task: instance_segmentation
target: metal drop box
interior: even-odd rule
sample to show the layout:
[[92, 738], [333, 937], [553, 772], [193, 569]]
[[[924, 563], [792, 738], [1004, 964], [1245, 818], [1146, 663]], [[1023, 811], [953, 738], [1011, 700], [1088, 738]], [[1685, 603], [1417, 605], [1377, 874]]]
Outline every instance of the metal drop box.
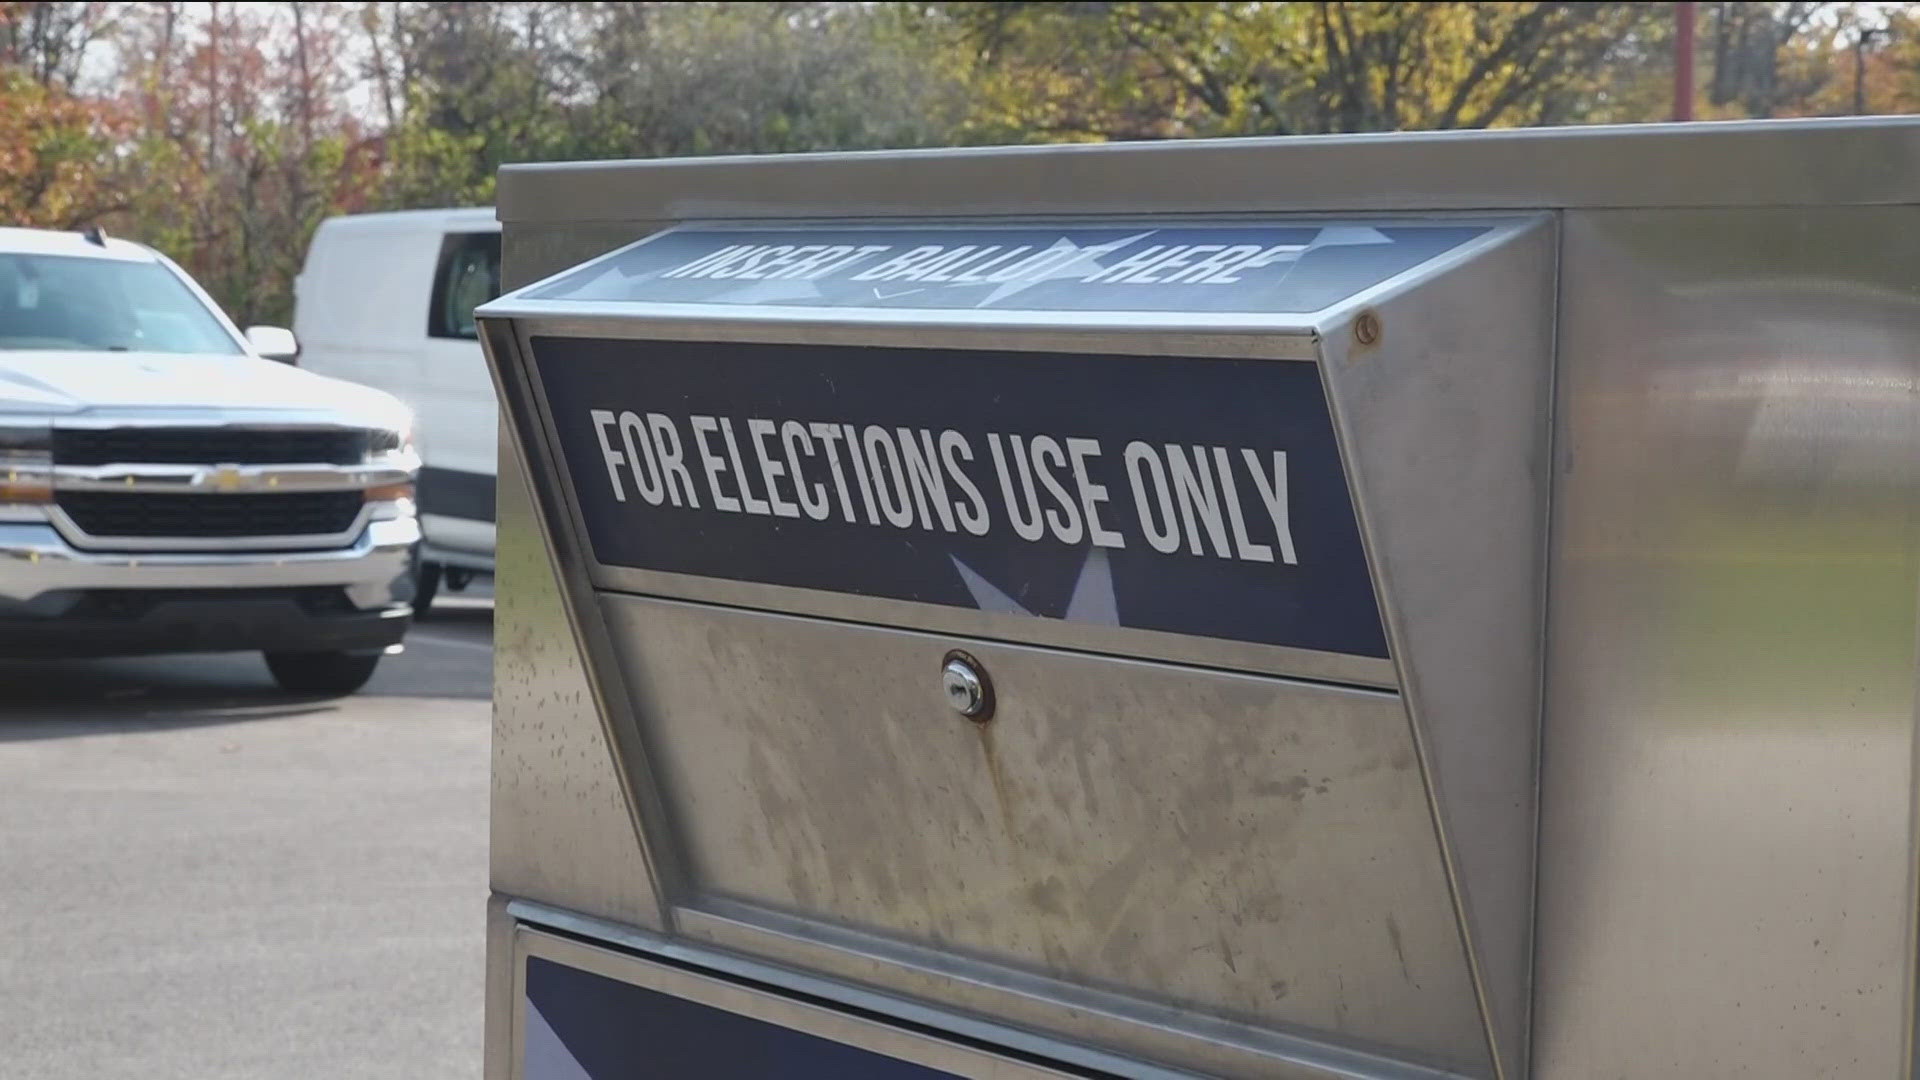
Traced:
[[1913, 746], [1920, 428], [1920, 123], [1853, 121], [946, 151], [510, 167], [500, 177], [508, 294], [479, 313], [505, 416], [501, 505], [487, 1067], [493, 1080], [659, 1075], [1477, 1077], [1910, 1075], [1915, 953]]

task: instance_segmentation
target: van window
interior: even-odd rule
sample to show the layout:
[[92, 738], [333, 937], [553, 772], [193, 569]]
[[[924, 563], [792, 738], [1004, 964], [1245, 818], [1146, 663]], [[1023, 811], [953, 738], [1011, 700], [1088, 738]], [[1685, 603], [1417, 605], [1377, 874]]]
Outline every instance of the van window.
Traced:
[[428, 332], [431, 337], [445, 338], [478, 339], [473, 308], [496, 297], [500, 289], [501, 237], [499, 232], [448, 233], [443, 240], [436, 272], [429, 315]]

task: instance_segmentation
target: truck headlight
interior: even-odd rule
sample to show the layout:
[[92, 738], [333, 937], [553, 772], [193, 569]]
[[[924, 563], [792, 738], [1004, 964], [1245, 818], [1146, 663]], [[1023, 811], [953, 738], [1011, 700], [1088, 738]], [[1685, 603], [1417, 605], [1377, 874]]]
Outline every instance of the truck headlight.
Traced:
[[372, 428], [369, 432], [367, 462], [371, 464], [412, 471], [419, 469], [420, 459], [415, 440], [415, 422], [411, 413]]
[[395, 453], [402, 450], [411, 448], [412, 439], [410, 425], [404, 428], [388, 428], [376, 429], [371, 432], [369, 448], [371, 455], [378, 456]]
[[372, 507], [371, 521], [411, 519], [417, 515], [417, 507], [414, 482], [409, 480], [404, 482], [394, 482], [367, 488], [364, 493], [366, 502]]
[[420, 465], [420, 460], [413, 444], [413, 419], [410, 414], [401, 423], [373, 430], [369, 444], [370, 459], [387, 470], [403, 472], [406, 477], [368, 488], [365, 493], [367, 501], [373, 505], [373, 520], [389, 520], [411, 518], [416, 515], [415, 479]]
[[0, 506], [11, 504], [44, 504], [52, 501], [52, 459], [50, 426], [44, 423], [17, 423], [0, 418]]

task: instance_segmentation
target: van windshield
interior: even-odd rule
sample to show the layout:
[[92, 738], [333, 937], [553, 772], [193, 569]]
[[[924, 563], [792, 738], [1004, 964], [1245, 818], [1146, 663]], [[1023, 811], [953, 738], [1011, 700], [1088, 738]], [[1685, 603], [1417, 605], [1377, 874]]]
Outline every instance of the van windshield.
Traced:
[[244, 351], [205, 304], [170, 270], [161, 264], [100, 258], [0, 253], [0, 350], [131, 351], [241, 355]]

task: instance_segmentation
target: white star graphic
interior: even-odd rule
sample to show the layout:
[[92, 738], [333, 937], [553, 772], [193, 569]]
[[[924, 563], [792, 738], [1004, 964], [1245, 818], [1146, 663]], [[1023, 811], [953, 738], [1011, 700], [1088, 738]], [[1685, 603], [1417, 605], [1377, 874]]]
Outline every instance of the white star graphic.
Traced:
[[[1083, 563], [1071, 598], [1063, 618], [1068, 621], [1117, 626], [1119, 622], [1110, 565], [1104, 549], [1096, 547], [1091, 550]], [[1029, 615], [1035, 614], [992, 584], [956, 557], [949, 556], [973, 598], [978, 610]]]
[[1100, 245], [1083, 248], [1066, 238], [1059, 239], [1040, 255], [1032, 256], [1036, 258], [1062, 251], [1077, 251], [1076, 257], [1066, 259], [1029, 279], [1003, 283], [975, 307], [989, 307], [1003, 299], [1045, 282], [1064, 279], [1082, 280], [1098, 267], [1097, 258], [1154, 235], [1160, 230], [1149, 230]]

